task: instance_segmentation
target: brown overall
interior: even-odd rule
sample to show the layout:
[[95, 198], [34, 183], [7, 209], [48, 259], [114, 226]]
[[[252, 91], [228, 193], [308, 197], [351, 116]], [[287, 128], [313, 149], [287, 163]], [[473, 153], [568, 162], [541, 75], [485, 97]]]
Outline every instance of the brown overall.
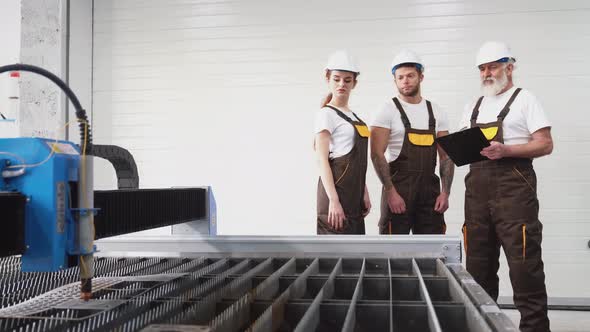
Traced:
[[[463, 227], [466, 255], [466, 267], [473, 277], [488, 293], [496, 301], [498, 297], [499, 280], [498, 276], [500, 247], [503, 247], [508, 262], [514, 302], [521, 315], [520, 329], [524, 332], [540, 332], [549, 331], [549, 322], [547, 314], [547, 298], [541, 253], [542, 225], [538, 218], [539, 205], [536, 194], [536, 178], [531, 159], [519, 158], [504, 158], [497, 160], [487, 160], [471, 164], [470, 170], [465, 179], [465, 223]], [[521, 89], [517, 89], [499, 114], [495, 122], [484, 124], [476, 123], [483, 96], [479, 99], [474, 108], [471, 119], [471, 127], [480, 126], [488, 139], [503, 143], [502, 121], [510, 111], [510, 107]]]
[[440, 181], [435, 172], [437, 153], [437, 148], [434, 142], [436, 135], [435, 125], [436, 125], [431, 103], [426, 101], [429, 119], [429, 130], [423, 130], [413, 129], [407, 116], [401, 104], [397, 98], [392, 99], [400, 113], [405, 129], [405, 136], [399, 156], [395, 161], [389, 163], [391, 177], [394, 187], [405, 202], [406, 212], [402, 214], [395, 214], [391, 212], [387, 202], [387, 192], [382, 189], [381, 206], [381, 215], [379, 223], [380, 234], [409, 234], [410, 230], [415, 234], [444, 234], [446, 229], [443, 214], [434, 211], [436, 199], [440, 192]]
[[336, 230], [328, 222], [329, 200], [320, 178], [318, 182], [317, 197], [317, 234], [365, 234], [365, 226], [363, 212], [365, 210], [364, 201], [364, 197], [367, 165], [368, 141], [369, 133], [366, 125], [357, 115], [353, 113], [357, 121], [351, 119], [341, 111], [328, 105], [327, 107], [331, 108], [342, 118], [351, 124], [354, 128], [354, 145], [350, 152], [345, 155], [330, 160], [330, 166], [340, 202], [343, 208], [346, 218], [345, 217], [343, 228]]

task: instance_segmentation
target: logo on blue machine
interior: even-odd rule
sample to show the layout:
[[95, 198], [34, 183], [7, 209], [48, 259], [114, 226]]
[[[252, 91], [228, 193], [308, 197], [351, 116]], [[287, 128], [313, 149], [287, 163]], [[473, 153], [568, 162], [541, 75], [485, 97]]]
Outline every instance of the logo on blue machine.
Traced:
[[57, 233], [61, 234], [65, 232], [65, 224], [66, 202], [66, 188], [64, 182], [57, 182], [56, 195], [56, 202], [57, 220], [56, 218], [57, 224]]

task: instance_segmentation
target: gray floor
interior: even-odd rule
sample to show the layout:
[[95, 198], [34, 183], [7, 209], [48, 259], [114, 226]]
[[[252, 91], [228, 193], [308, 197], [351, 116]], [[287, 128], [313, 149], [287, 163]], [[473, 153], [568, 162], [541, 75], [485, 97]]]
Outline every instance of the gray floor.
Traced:
[[[549, 316], [552, 332], [590, 332], [590, 311], [565, 311], [549, 310]], [[512, 319], [517, 327], [520, 319], [520, 314], [515, 310], [509, 310], [505, 309], [501, 310]]]

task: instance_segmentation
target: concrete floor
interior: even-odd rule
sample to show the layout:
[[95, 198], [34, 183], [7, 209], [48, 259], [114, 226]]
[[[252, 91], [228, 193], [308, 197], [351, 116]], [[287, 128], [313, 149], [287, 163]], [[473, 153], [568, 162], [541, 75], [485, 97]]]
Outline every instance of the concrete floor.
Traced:
[[[551, 330], [553, 332], [590, 332], [590, 311], [564, 311], [550, 310], [549, 315]], [[502, 310], [518, 327], [520, 319], [520, 313], [516, 310], [512, 310], [504, 309]]]

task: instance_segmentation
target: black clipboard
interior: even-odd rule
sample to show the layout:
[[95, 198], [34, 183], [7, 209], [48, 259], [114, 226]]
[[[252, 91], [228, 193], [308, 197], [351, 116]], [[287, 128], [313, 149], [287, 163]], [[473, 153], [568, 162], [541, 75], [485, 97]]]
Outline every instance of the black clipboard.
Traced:
[[479, 127], [475, 127], [461, 131], [437, 138], [436, 141], [442, 148], [456, 165], [460, 166], [484, 160], [488, 160], [488, 158], [480, 154], [482, 149], [490, 145], [489, 141], [488, 141]]

